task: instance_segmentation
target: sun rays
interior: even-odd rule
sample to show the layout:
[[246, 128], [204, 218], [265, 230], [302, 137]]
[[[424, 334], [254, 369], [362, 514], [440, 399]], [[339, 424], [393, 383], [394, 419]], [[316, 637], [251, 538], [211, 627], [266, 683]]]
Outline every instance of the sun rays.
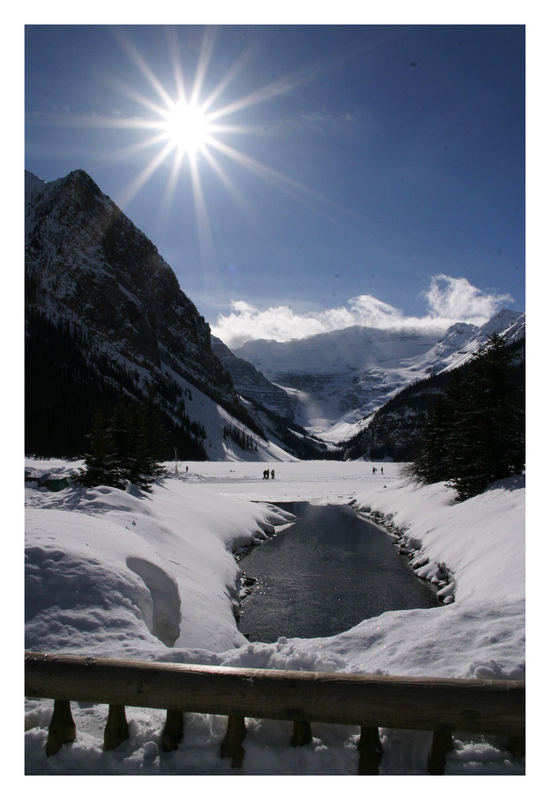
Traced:
[[127, 206], [161, 167], [169, 165], [164, 195], [158, 206], [164, 215], [172, 210], [176, 189], [180, 180], [187, 179], [190, 184], [194, 205], [199, 243], [203, 260], [215, 262], [215, 249], [203, 184], [206, 169], [213, 172], [223, 188], [247, 215], [254, 217], [254, 208], [238, 185], [238, 177], [232, 167], [246, 171], [297, 201], [307, 205], [328, 203], [325, 198], [294, 179], [255, 159], [234, 145], [234, 136], [254, 136], [259, 129], [238, 124], [239, 112], [288, 92], [296, 85], [312, 79], [314, 68], [275, 80], [253, 91], [222, 103], [222, 99], [246, 63], [246, 53], [242, 54], [207, 93], [205, 88], [215, 46], [215, 31], [207, 29], [202, 40], [196, 66], [191, 78], [184, 73], [176, 29], [166, 29], [167, 50], [173, 74], [170, 88], [158, 78], [153, 69], [128, 36], [119, 30], [113, 32], [119, 44], [145, 79], [145, 89], [117, 82], [115, 88], [140, 107], [140, 115], [125, 119], [103, 119], [99, 123], [144, 132], [144, 138], [122, 149], [122, 156], [151, 151], [150, 156], [120, 198], [121, 205]]
[[163, 173], [167, 178], [158, 198], [158, 226], [165, 226], [172, 213], [180, 213], [175, 199], [178, 188], [186, 183], [194, 207], [197, 235], [203, 261], [215, 265], [215, 249], [205, 187], [211, 192], [217, 180], [220, 192], [226, 192], [232, 205], [237, 206], [254, 224], [259, 222], [258, 210], [244, 188], [244, 174], [251, 175], [294, 201], [324, 213], [332, 202], [298, 180], [253, 157], [253, 137], [265, 136], [265, 128], [259, 121], [256, 127], [242, 124], [243, 113], [292, 92], [296, 87], [315, 80], [327, 67], [326, 62], [313, 64], [251, 89], [249, 80], [245, 81], [248, 88], [240, 93], [234, 89], [244, 71], [250, 69], [249, 52], [245, 49], [212, 81], [217, 66], [215, 57], [216, 29], [207, 28], [200, 41], [194, 42], [196, 61], [189, 70], [189, 46], [185, 51], [181, 44], [178, 28], [165, 28], [165, 43], [155, 40], [162, 57], [153, 63], [151, 55], [146, 57], [124, 28], [113, 27], [108, 30], [136, 70], [135, 77], [110, 74], [106, 83], [120, 96], [125, 98], [124, 111], [50, 117], [49, 123], [81, 127], [112, 129], [121, 135], [115, 147], [102, 150], [104, 159], [121, 159], [138, 165], [131, 180], [118, 195], [117, 202], [124, 210], [143, 191], [153, 176]]

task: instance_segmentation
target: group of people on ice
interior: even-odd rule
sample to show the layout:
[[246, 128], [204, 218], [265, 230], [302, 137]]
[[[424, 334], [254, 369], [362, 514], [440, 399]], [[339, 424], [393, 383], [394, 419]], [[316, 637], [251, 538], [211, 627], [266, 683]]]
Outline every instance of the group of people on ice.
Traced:
[[[275, 473], [274, 469], [271, 470], [267, 469], [263, 471], [263, 479], [265, 480], [269, 480], [269, 478], [274, 479], [275, 477]], [[373, 474], [377, 472], [377, 468], [373, 466], [372, 470]], [[382, 466], [380, 469], [382, 475], [384, 471]]]

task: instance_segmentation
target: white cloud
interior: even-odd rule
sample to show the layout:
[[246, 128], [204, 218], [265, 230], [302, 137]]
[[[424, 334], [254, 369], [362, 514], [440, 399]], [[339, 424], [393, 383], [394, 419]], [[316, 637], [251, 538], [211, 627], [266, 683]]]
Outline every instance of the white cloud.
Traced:
[[464, 278], [454, 278], [441, 274], [431, 278], [431, 287], [425, 294], [431, 310], [434, 315], [455, 320], [462, 320], [481, 324], [489, 319], [506, 303], [512, 302], [512, 297], [507, 294], [485, 294], [480, 290], [473, 286]]
[[359, 295], [348, 300], [345, 305], [317, 312], [297, 313], [288, 305], [273, 306], [263, 310], [241, 300], [231, 302], [231, 313], [219, 315], [216, 323], [212, 327], [212, 332], [230, 347], [238, 347], [246, 341], [254, 339], [272, 339], [278, 341], [296, 339], [357, 325], [368, 327], [391, 329], [411, 328], [444, 330], [455, 322], [464, 321], [479, 325], [483, 324], [506, 303], [513, 301], [509, 295], [484, 293], [472, 285], [464, 278], [454, 278], [441, 274], [431, 278], [430, 288], [423, 295], [427, 303], [427, 312], [425, 316], [417, 317], [405, 316], [399, 309], [368, 294]]

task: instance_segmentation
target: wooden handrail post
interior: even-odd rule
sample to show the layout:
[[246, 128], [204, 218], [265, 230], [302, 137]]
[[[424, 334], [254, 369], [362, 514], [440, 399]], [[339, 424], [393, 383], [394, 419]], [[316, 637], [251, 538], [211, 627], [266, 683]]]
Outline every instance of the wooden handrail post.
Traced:
[[445, 771], [446, 759], [448, 753], [454, 749], [454, 744], [451, 730], [447, 728], [442, 728], [433, 732], [433, 736], [431, 749], [428, 758], [427, 770], [429, 774], [436, 775], [443, 775]]
[[161, 736], [161, 745], [164, 751], [170, 752], [177, 749], [179, 742], [183, 739], [184, 731], [184, 716], [183, 711], [176, 709], [167, 709], [165, 724]]
[[104, 750], [108, 750], [116, 748], [121, 743], [129, 738], [129, 731], [125, 713], [125, 707], [120, 705], [109, 705], [108, 717], [104, 733]]
[[70, 706], [70, 701], [62, 700], [54, 700], [54, 707], [51, 720], [48, 731], [48, 737], [46, 747], [47, 756], [53, 755], [59, 751], [63, 744], [73, 742], [76, 737], [76, 729], [74, 721], [72, 717]]
[[236, 716], [228, 716], [228, 722], [227, 731], [221, 746], [221, 758], [229, 757], [232, 758], [232, 768], [241, 768], [245, 753], [242, 743], [246, 735], [246, 725], [244, 717]]
[[377, 775], [379, 771], [379, 767], [383, 754], [383, 750], [379, 736], [379, 732], [378, 727], [362, 726], [360, 738], [357, 746], [359, 751], [359, 769], [358, 771], [360, 775]]
[[294, 721], [293, 726], [293, 732], [291, 740], [291, 744], [295, 747], [299, 746], [303, 746], [311, 742], [312, 738], [311, 722], [303, 721]]

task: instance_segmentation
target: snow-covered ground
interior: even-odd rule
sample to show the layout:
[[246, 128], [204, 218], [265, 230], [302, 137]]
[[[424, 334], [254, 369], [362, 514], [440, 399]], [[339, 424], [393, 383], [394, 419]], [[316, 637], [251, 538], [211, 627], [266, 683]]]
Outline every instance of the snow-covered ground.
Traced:
[[[400, 465], [371, 463], [322, 461], [265, 463], [213, 462], [181, 464], [147, 496], [106, 487], [92, 489], [68, 488], [55, 492], [28, 483], [26, 493], [26, 648], [32, 650], [203, 664], [426, 676], [524, 678], [524, 481], [522, 477], [501, 482], [483, 494], [458, 505], [443, 484], [421, 487], [401, 478]], [[317, 503], [353, 503], [358, 512], [373, 515], [402, 532], [419, 574], [440, 583], [445, 604], [437, 608], [386, 612], [334, 637], [307, 640], [281, 638], [275, 644], [249, 643], [237, 629], [234, 616], [239, 570], [231, 551], [254, 539], [259, 541], [290, 518], [276, 504], [295, 500]], [[26, 700], [26, 774], [227, 775], [236, 773], [217, 753], [224, 734], [224, 717], [187, 714], [185, 740], [174, 753], [163, 753], [159, 746], [164, 714], [159, 711], [129, 707], [130, 739], [112, 752], [101, 749], [107, 707], [72, 704], [78, 738], [54, 757], [46, 758], [45, 745], [52, 706], [51, 700]], [[303, 748], [289, 747], [290, 723], [249, 719], [242, 775], [354, 775], [357, 769], [356, 727], [313, 725], [314, 742]], [[447, 775], [523, 775], [525, 762], [512, 759], [495, 738], [466, 737], [456, 740], [456, 749], [448, 758]], [[383, 758], [380, 775], [424, 774], [430, 734], [382, 729]], [[68, 475], [80, 465], [74, 462], [27, 460], [25, 466], [35, 474]], [[262, 470], [274, 468], [275, 480], [262, 480]]]

